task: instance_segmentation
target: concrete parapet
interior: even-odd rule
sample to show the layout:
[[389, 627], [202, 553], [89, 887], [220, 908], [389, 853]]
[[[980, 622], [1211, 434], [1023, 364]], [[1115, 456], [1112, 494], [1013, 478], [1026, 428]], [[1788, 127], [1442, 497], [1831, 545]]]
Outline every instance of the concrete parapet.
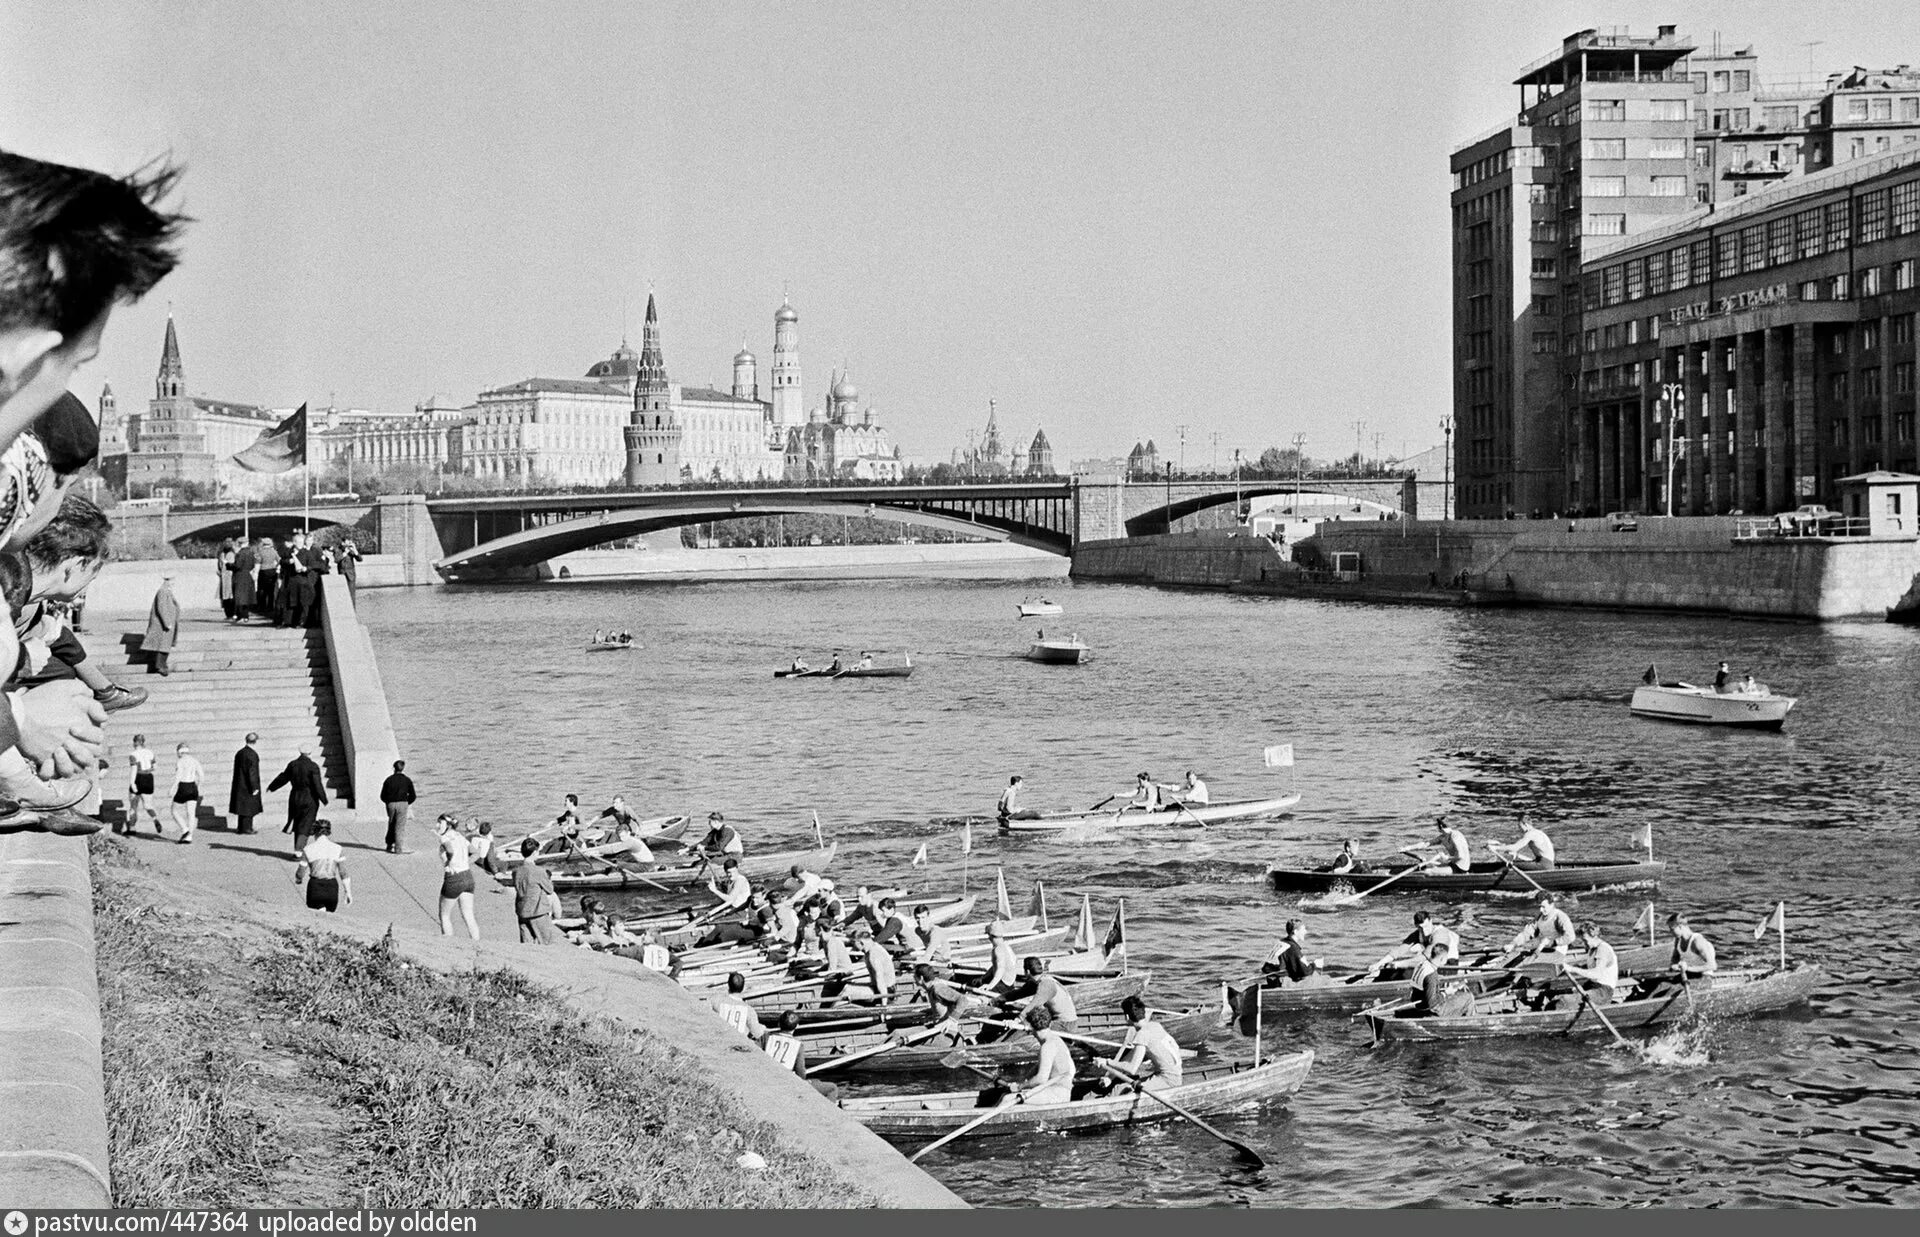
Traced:
[[1077, 578], [1110, 579], [1179, 586], [1225, 588], [1237, 583], [1261, 581], [1265, 570], [1285, 564], [1285, 552], [1263, 536], [1202, 532], [1113, 539], [1079, 544], [1074, 549], [1071, 575]]
[[398, 555], [401, 563], [399, 583], [407, 585], [427, 585], [440, 583], [432, 565], [444, 552], [424, 495], [379, 496], [375, 508], [379, 548], [383, 555]]
[[101, 1065], [101, 1025], [93, 941], [92, 897], [85, 841], [38, 834], [0, 835], [0, 1203], [21, 1208], [103, 1208], [111, 1205], [107, 1129]]
[[370, 636], [358, 618], [345, 579], [334, 573], [320, 577], [324, 633], [342, 738], [352, 779], [352, 811], [356, 817], [371, 820], [383, 814], [376, 790], [398, 758], [398, 745]]

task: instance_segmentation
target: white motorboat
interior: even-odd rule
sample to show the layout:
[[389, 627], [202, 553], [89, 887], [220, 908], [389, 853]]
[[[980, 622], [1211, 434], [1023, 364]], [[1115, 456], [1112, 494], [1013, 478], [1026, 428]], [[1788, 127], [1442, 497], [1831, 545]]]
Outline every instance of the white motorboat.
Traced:
[[1058, 604], [1043, 598], [1033, 602], [1024, 602], [1017, 605], [1020, 617], [1052, 616], [1063, 613], [1063, 608]]
[[1039, 639], [1031, 644], [1025, 656], [1027, 660], [1048, 664], [1076, 664], [1086, 661], [1089, 656], [1089, 647], [1076, 636], [1070, 639]]
[[1779, 730], [1798, 698], [1776, 695], [1766, 688], [1756, 692], [1723, 692], [1682, 682], [1664, 682], [1656, 684], [1643, 684], [1635, 689], [1630, 708], [1631, 715], [1678, 722]]

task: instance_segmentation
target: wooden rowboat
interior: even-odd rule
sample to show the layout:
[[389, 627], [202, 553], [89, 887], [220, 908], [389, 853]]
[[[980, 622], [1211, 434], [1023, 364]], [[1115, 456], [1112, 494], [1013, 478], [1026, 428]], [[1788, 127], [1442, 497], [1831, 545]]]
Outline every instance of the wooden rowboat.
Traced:
[[1530, 870], [1524, 875], [1502, 862], [1476, 862], [1466, 874], [1442, 868], [1400, 876], [1411, 864], [1363, 872], [1335, 873], [1270, 866], [1266, 880], [1275, 891], [1304, 891], [1325, 892], [1343, 885], [1358, 893], [1393, 880], [1395, 890], [1433, 892], [1501, 892], [1528, 895], [1536, 891], [1529, 877], [1542, 888], [1561, 892], [1657, 885], [1666, 862], [1629, 860], [1562, 863], [1549, 870]]
[[[1212, 1115], [1295, 1092], [1303, 1082], [1315, 1057], [1311, 1049], [1274, 1058], [1261, 1065], [1235, 1064], [1185, 1072], [1183, 1084], [1159, 1092], [1175, 1103], [1199, 1115]], [[978, 1136], [1051, 1130], [1092, 1128], [1177, 1119], [1173, 1110], [1144, 1095], [1132, 1093], [1051, 1104], [1016, 1104], [1001, 1108], [970, 1132]], [[841, 1100], [840, 1108], [874, 1132], [893, 1139], [930, 1138], [952, 1132], [982, 1116], [979, 1090], [851, 1098]]]
[[[1693, 1014], [1726, 1016], [1780, 1009], [1808, 998], [1823, 972], [1816, 964], [1797, 963], [1786, 970], [1727, 970], [1684, 984], [1675, 979], [1647, 981], [1654, 985], [1651, 994], [1602, 1006], [1606, 1021], [1621, 1030], [1675, 1023]], [[1509, 991], [1475, 998], [1473, 1012], [1459, 1017], [1414, 1017], [1412, 1002], [1362, 1013], [1375, 1042], [1389, 1040], [1452, 1041], [1535, 1035], [1606, 1033], [1602, 1021], [1585, 1002], [1574, 1009], [1529, 1010], [1518, 1006], [1515, 995]]]
[[1297, 793], [1265, 799], [1192, 805], [1187, 807], [1147, 810], [1130, 807], [1100, 810], [1074, 810], [1017, 814], [998, 823], [1002, 834], [1045, 834], [1091, 825], [1133, 828], [1144, 826], [1184, 827], [1282, 815], [1297, 805], [1301, 797]]
[[[553, 879], [556, 890], [603, 889], [608, 888], [643, 890], [656, 887], [672, 889], [688, 888], [717, 877], [722, 869], [718, 862], [654, 867], [622, 866], [614, 871], [588, 872], [554, 872]], [[837, 840], [822, 850], [813, 849], [767, 853], [743, 858], [739, 868], [745, 876], [765, 878], [784, 873], [794, 863], [800, 863], [810, 871], [821, 872], [830, 867], [837, 849]], [[509, 870], [495, 875], [504, 884], [511, 884], [513, 874]]]
[[[559, 827], [552, 823], [532, 829], [522, 835], [496, 840], [495, 853], [518, 864], [521, 858], [519, 851], [524, 841], [531, 839], [538, 843], [535, 860], [544, 864], [566, 857], [566, 849]], [[643, 842], [680, 840], [691, 821], [686, 815], [666, 815], [637, 821], [635, 827]], [[608, 853], [625, 846], [625, 842], [612, 842], [610, 825], [595, 821], [582, 825], [579, 841], [584, 842], [583, 853], [597, 857], [602, 850]]]
[[[1268, 986], [1261, 990], [1260, 1006], [1265, 1020], [1308, 1014], [1356, 1012], [1384, 1002], [1398, 1002], [1410, 991], [1406, 975], [1409, 966], [1402, 966], [1396, 978], [1366, 981], [1364, 969], [1333, 967], [1327, 971], [1337, 982], [1331, 984]], [[1544, 981], [1558, 974], [1561, 960], [1585, 966], [1587, 956], [1541, 955], [1515, 967], [1502, 970], [1467, 969], [1477, 990], [1501, 986], [1519, 975]], [[1671, 944], [1616, 949], [1620, 975], [1634, 975], [1667, 969], [1671, 956]], [[1229, 1003], [1238, 1016], [1242, 998], [1252, 992], [1248, 989], [1229, 989]], [[1451, 967], [1442, 970], [1443, 979], [1451, 980], [1461, 974], [1461, 968]]]
[[1037, 601], [1018, 603], [1017, 607], [1020, 617], [1036, 617], [1056, 615], [1063, 613], [1063, 606], [1043, 598]]
[[[837, 1058], [871, 1050], [886, 1041], [892, 1032], [881, 1028], [803, 1035], [810, 1071], [832, 1067], [839, 1077], [857, 1073], [923, 1073], [948, 1071], [941, 1061], [956, 1048], [952, 1042], [912, 1044], [861, 1057], [842, 1068], [837, 1065]], [[1039, 1040], [1029, 1033], [1009, 1033], [1006, 1038], [964, 1045], [968, 1064], [989, 1068], [1036, 1061], [1039, 1051]], [[1150, 1011], [1182, 1048], [1199, 1048], [1225, 1021], [1221, 1008], [1216, 1006], [1180, 1012]], [[1080, 1013], [1072, 1033], [1121, 1042], [1130, 1024], [1118, 1010]], [[962, 1024], [963, 1037], [977, 1036], [983, 1028], [977, 1021]], [[1069, 1040], [1069, 1046], [1077, 1052], [1089, 1054], [1095, 1050]]]
[[832, 675], [834, 679], [859, 678], [904, 678], [912, 676], [914, 665], [909, 661], [899, 666], [848, 667]]
[[[883, 1006], [874, 1001], [872, 990], [865, 983], [863, 975], [859, 987], [851, 987], [851, 976], [836, 976], [744, 993], [744, 1000], [756, 1010], [764, 1022], [789, 1009], [800, 1011], [803, 1022], [818, 1022], [861, 1015], [885, 1018], [892, 1025], [913, 1025], [909, 1017], [924, 1021], [931, 1011], [926, 1003], [894, 999]], [[1070, 988], [1077, 1009], [1088, 1010], [1117, 1006], [1124, 997], [1145, 992], [1152, 972], [1143, 972], [1073, 981]]]

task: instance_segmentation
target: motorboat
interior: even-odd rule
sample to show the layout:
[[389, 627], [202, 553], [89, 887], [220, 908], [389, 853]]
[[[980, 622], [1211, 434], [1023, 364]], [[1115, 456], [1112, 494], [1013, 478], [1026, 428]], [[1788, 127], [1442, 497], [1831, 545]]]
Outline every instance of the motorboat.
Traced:
[[1076, 635], [1066, 639], [1039, 638], [1032, 642], [1024, 656], [1028, 660], [1045, 664], [1077, 664], [1089, 660], [1090, 652], [1089, 646]]
[[1763, 685], [1758, 691], [1720, 692], [1711, 687], [1702, 687], [1678, 681], [1643, 684], [1635, 689], [1630, 706], [1631, 715], [1677, 722], [1775, 730], [1782, 727], [1797, 698], [1775, 694]]
[[1038, 601], [1018, 603], [1018, 612], [1021, 617], [1037, 617], [1063, 614], [1063, 606], [1041, 597]]

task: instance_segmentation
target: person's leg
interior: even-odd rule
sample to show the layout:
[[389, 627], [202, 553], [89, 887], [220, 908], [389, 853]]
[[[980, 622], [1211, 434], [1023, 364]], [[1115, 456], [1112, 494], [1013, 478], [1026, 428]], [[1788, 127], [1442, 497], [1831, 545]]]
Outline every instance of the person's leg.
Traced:
[[458, 899], [460, 910], [471, 939], [476, 940], [480, 939], [480, 933], [474, 913], [474, 894], [469, 891], [461, 894]]
[[396, 853], [399, 848], [399, 840], [402, 817], [398, 809], [402, 808], [405, 804], [389, 803], [387, 807], [388, 826], [385, 841], [385, 848], [390, 853]]
[[154, 672], [164, 677], [169, 676], [171, 672], [168, 664], [171, 651], [159, 651], [154, 656]]
[[237, 815], [236, 833], [243, 835], [255, 833], [253, 822], [255, 817], [251, 815]]
[[185, 809], [184, 814], [184, 827], [185, 831], [182, 841], [190, 842], [196, 827], [200, 806], [200, 802], [197, 798], [181, 806]]
[[439, 913], [441, 934], [445, 936], [452, 936], [452, 913], [457, 901], [443, 896], [439, 900]]

